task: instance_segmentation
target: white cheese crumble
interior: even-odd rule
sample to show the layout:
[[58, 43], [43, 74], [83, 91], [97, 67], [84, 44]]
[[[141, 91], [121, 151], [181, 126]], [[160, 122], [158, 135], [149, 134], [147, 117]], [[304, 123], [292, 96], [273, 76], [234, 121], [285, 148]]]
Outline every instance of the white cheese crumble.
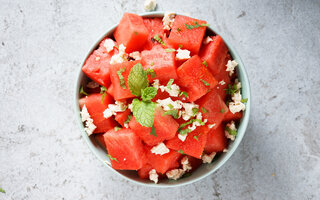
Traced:
[[150, 180], [155, 182], [157, 185], [158, 179], [158, 175], [155, 169], [153, 169], [149, 171], [149, 178]]
[[183, 142], [185, 141], [188, 134], [183, 134], [185, 135], [178, 134], [178, 138]]
[[116, 101], [115, 104], [109, 104], [107, 109], [103, 112], [105, 118], [108, 118], [114, 115], [116, 115], [116, 112], [121, 112], [125, 111], [127, 107], [125, 103], [125, 102], [120, 101]]
[[84, 128], [88, 135], [90, 136], [96, 128], [96, 127], [93, 123], [93, 119], [91, 118], [85, 105], [84, 105], [81, 112], [80, 112], [82, 120], [82, 122], [85, 122], [85, 128]]
[[144, 5], [144, 9], [147, 11], [151, 11], [155, 10], [157, 4], [156, 0], [145, 0]]
[[212, 152], [212, 153], [208, 155], [209, 154], [204, 154], [202, 157], [203, 164], [204, 163], [211, 163], [216, 154], [216, 152]]
[[87, 85], [87, 87], [93, 89], [99, 87], [99, 84], [93, 81], [90, 81]]
[[228, 149], [223, 149], [223, 152], [226, 152], [224, 153], [228, 152]]
[[[192, 131], [193, 131], [199, 126], [203, 126], [198, 122], [200, 121], [195, 121], [191, 124], [192, 125], [187, 127]], [[202, 120], [202, 113], [200, 112], [196, 115], [196, 119], [203, 121]], [[207, 121], [207, 119], [206, 119], [202, 122], [206, 123]]]
[[119, 53], [115, 55], [112, 56], [110, 61], [110, 65], [111, 64], [121, 63], [128, 60], [128, 55], [125, 51], [126, 47], [122, 44], [120, 44], [119, 47]]
[[214, 40], [209, 36], [208, 36], [203, 40], [203, 44], [207, 44], [211, 42], [212, 41]]
[[154, 88], [159, 89], [160, 85], [160, 84], [158, 79], [155, 79], [152, 85], [154, 86], [152, 87], [156, 87]]
[[111, 39], [106, 39], [104, 42], [104, 46], [106, 49], [108, 53], [112, 51], [115, 45], [115, 42]]
[[130, 52], [129, 57], [130, 57], [134, 59], [135, 60], [141, 60], [141, 55], [139, 51], [135, 51], [131, 53]]
[[159, 85], [158, 87], [160, 88], [161, 92], [162, 92], [166, 91], [169, 95], [174, 97], [178, 97], [180, 92], [180, 87], [178, 85], [174, 84], [173, 85], [172, 83], [171, 88], [166, 87], [168, 86]]
[[221, 85], [225, 85], [226, 84], [224, 80], [222, 80], [218, 83]]
[[210, 129], [214, 127], [216, 124], [215, 123], [213, 124], [208, 124], [208, 128], [210, 128]]
[[226, 71], [230, 71], [229, 72], [230, 77], [234, 72], [235, 67], [239, 64], [234, 60], [230, 61], [232, 60], [228, 60], [226, 67], [227, 65], [227, 67]]
[[163, 22], [163, 27], [164, 25], [163, 29], [170, 30], [171, 30], [176, 14], [175, 12], [167, 11], [167, 13], [166, 11], [162, 20]]
[[171, 170], [167, 172], [166, 173], [167, 177], [170, 179], [176, 180], [182, 177], [182, 175], [186, 172], [182, 169], [174, 169], [172, 170]]
[[[236, 122], [232, 121], [226, 125], [230, 130], [234, 130], [237, 131], [237, 128], [235, 127], [235, 123]], [[226, 129], [225, 131], [225, 136], [229, 139], [233, 141], [235, 140], [235, 136], [230, 134]]]
[[186, 156], [184, 157], [183, 157], [181, 161], [182, 167], [183, 170], [186, 171], [190, 171], [192, 168], [191, 163], [189, 161], [187, 156]]
[[[181, 101], [177, 100], [178, 101], [174, 101], [169, 97], [165, 99], [162, 99], [164, 100], [159, 99], [156, 101], [159, 105], [160, 106], [162, 107], [164, 111], [166, 111], [174, 109], [181, 109], [183, 104]], [[170, 105], [173, 107], [168, 106]]]
[[244, 103], [241, 102], [242, 98], [242, 96], [240, 92], [241, 86], [241, 82], [239, 82], [236, 78], [235, 82], [237, 87], [237, 91], [232, 95], [232, 100], [234, 101], [229, 103], [229, 108], [230, 112], [234, 113], [233, 114], [237, 112], [244, 111], [246, 107]]
[[158, 145], [153, 147], [151, 150], [151, 152], [157, 155], [163, 155], [169, 153], [170, 151], [163, 142], [159, 144]]
[[124, 127], [127, 128], [129, 128], [129, 123], [124, 123]]
[[176, 55], [176, 59], [178, 60], [182, 60], [189, 59], [190, 57], [190, 52], [189, 50], [185, 50], [178, 48]]
[[98, 56], [94, 59], [97, 61], [101, 60], [100, 59], [100, 57]]
[[199, 108], [199, 105], [192, 103], [183, 103], [183, 106], [185, 110], [182, 113], [182, 118], [186, 121], [190, 119], [190, 118], [194, 116], [193, 109], [195, 108]]

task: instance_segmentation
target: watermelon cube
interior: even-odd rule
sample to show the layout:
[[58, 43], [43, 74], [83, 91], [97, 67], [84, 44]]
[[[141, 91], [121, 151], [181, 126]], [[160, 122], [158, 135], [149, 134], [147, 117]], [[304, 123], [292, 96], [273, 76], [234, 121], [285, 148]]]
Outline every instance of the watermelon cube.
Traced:
[[195, 26], [197, 22], [197, 24], [201, 25], [202, 24], [206, 24], [206, 21], [204, 21], [196, 19], [189, 17], [178, 15], [177, 17], [176, 15], [170, 34], [168, 38], [168, 43], [177, 49], [181, 44], [183, 49], [187, 49], [191, 52], [191, 56], [192, 55], [198, 54], [199, 51], [202, 43], [202, 41], [206, 31], [206, 26], [194, 27], [196, 28], [188, 29], [187, 27], [188, 25]]
[[100, 134], [95, 134], [94, 136], [97, 142], [100, 146], [105, 148], [106, 150], [106, 146], [104, 138], [104, 133], [98, 133]]
[[107, 93], [113, 97], [114, 97], [114, 88], [112, 84], [110, 84], [110, 85], [107, 89]]
[[227, 62], [230, 58], [230, 56], [228, 55], [225, 61], [224, 65], [222, 69], [218, 74], [214, 75], [215, 78], [219, 84], [214, 88], [213, 89], [215, 92], [219, 94], [222, 99], [225, 100], [226, 96], [226, 89], [227, 89], [229, 84], [231, 84], [231, 79], [227, 70], [226, 72], [226, 66]]
[[126, 52], [129, 53], [133, 51], [141, 50], [148, 38], [148, 31], [145, 25], [144, 26], [143, 18], [140, 16], [135, 14], [129, 13], [124, 13], [124, 14], [121, 20], [114, 33], [114, 36], [118, 44], [123, 44], [126, 48]]
[[222, 38], [218, 35], [211, 38], [214, 40], [205, 45], [201, 48], [199, 55], [204, 62], [204, 60], [207, 62], [208, 68], [213, 75], [217, 74], [223, 69], [226, 64], [225, 60], [228, 54], [228, 49]]
[[189, 101], [193, 102], [200, 98], [216, 86], [218, 82], [216, 80], [206, 67], [202, 63], [201, 58], [197, 55], [195, 55], [185, 62], [177, 69], [178, 79], [177, 81], [180, 86], [185, 87], [189, 95]]
[[227, 148], [227, 139], [225, 136], [224, 125], [222, 124], [220, 124], [217, 128], [213, 129], [214, 128], [210, 129], [207, 135], [207, 142], [205, 148], [206, 153], [219, 152], [220, 152]]
[[200, 111], [202, 112], [203, 118], [207, 119], [209, 124], [215, 124], [215, 127], [219, 126], [222, 121], [229, 110], [225, 103], [224, 102], [219, 95], [219, 94], [214, 91], [211, 91], [203, 97], [198, 101], [197, 100], [197, 104], [201, 107]]
[[162, 109], [158, 108], [157, 107], [155, 114], [154, 122], [154, 126], [156, 134], [156, 136], [150, 134], [152, 128], [150, 127], [145, 127], [140, 124], [136, 121], [135, 117], [132, 117], [131, 122], [130, 120], [129, 126], [144, 142], [150, 146], [156, 145], [165, 140], [171, 139], [175, 137], [179, 124], [169, 115], [163, 115], [164, 111]]
[[243, 113], [242, 111], [240, 112], [233, 113], [229, 110], [224, 117], [223, 121], [233, 121], [231, 120], [235, 121], [239, 120], [243, 117]]
[[167, 52], [163, 49], [161, 45], [156, 45], [150, 50], [145, 50], [141, 52], [142, 64], [144, 68], [145, 69], [146, 69], [150, 68], [154, 70], [157, 76], [153, 79], [159, 79], [161, 83], [162, 82], [166, 82], [171, 79], [177, 79], [177, 75], [175, 61], [175, 53], [173, 52]]
[[128, 117], [131, 113], [132, 112], [128, 109], [127, 109], [123, 112], [118, 112], [115, 117], [115, 120], [123, 127], [124, 127], [124, 123], [127, 119]]
[[[111, 80], [113, 87], [113, 93], [114, 97], [116, 100], [120, 100], [133, 97], [135, 96], [132, 94], [131, 93], [128, 86], [128, 78], [130, 71], [133, 66], [139, 62], [140, 61], [126, 61], [126, 62], [115, 64], [111, 66], [110, 71]], [[120, 81], [119, 76], [117, 72], [120, 70], [124, 69], [125, 68], [124, 72], [121, 73], [124, 79], [125, 83], [125, 88], [124, 88], [120, 85]]]
[[184, 153], [186, 154], [200, 159], [202, 155], [207, 139], [208, 126], [201, 126], [199, 127], [198, 127], [193, 131], [189, 133], [185, 141], [184, 142], [179, 139], [178, 136], [170, 140], [166, 141], [166, 146], [171, 149], [178, 151], [180, 150]]
[[81, 110], [84, 105], [85, 105], [88, 111], [88, 112], [93, 120], [93, 124], [97, 127], [96, 128], [93, 133], [102, 133], [114, 128], [116, 126], [116, 122], [111, 118], [105, 119], [103, 113], [108, 107], [108, 105], [114, 103], [113, 99], [110, 95], [106, 94], [102, 103], [102, 94], [91, 94], [91, 95], [84, 97], [79, 100]]
[[123, 129], [116, 131], [113, 128], [104, 134], [104, 137], [107, 148], [108, 154], [114, 159], [110, 159], [113, 168], [123, 170], [137, 170], [143, 167], [146, 162], [146, 158], [144, 148], [142, 143], [138, 136], [136, 136], [132, 130], [123, 128]]
[[160, 44], [152, 39], [155, 35], [159, 35], [160, 37], [164, 39], [164, 32], [162, 20], [161, 18], [144, 18], [143, 20], [144, 24], [146, 27], [148, 31], [148, 38], [143, 48], [145, 50], [149, 50], [156, 45]]
[[149, 179], [149, 172], [153, 169], [151, 165], [149, 164], [145, 164], [142, 168], [138, 170], [138, 174], [140, 178], [145, 179]]

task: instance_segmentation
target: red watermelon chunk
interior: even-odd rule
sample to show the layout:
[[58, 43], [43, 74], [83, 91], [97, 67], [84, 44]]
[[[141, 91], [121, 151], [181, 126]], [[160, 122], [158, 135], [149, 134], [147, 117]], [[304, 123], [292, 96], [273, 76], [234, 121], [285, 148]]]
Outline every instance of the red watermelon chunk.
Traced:
[[127, 119], [128, 117], [131, 113], [132, 112], [128, 109], [127, 109], [123, 112], [118, 112], [115, 117], [115, 120], [123, 127], [124, 127], [124, 123]]
[[93, 133], [102, 133], [114, 128], [116, 126], [116, 122], [111, 118], [105, 119], [103, 113], [108, 107], [108, 105], [114, 103], [113, 99], [110, 95], [106, 94], [104, 98], [104, 101], [102, 103], [102, 94], [91, 94], [91, 95], [84, 97], [79, 100], [80, 107], [82, 110], [83, 105], [86, 105], [88, 112], [93, 120], [93, 124], [97, 127], [94, 131]]
[[144, 70], [150, 68], [154, 70], [157, 76], [153, 79], [159, 79], [161, 83], [162, 82], [166, 82], [170, 79], [177, 79], [177, 75], [175, 61], [175, 53], [173, 52], [165, 52], [161, 45], [156, 45], [150, 50], [145, 50], [141, 52], [142, 64], [144, 66]]
[[204, 21], [196, 19], [189, 17], [178, 15], [177, 17], [176, 15], [170, 34], [168, 38], [168, 41], [176, 50], [181, 44], [183, 49], [187, 49], [192, 52], [190, 53], [193, 55], [198, 54], [199, 51], [201, 46], [204, 35], [205, 35], [206, 27], [200, 27], [191, 29], [187, 29], [186, 24], [191, 25], [195, 25], [195, 21], [196, 22], [201, 25], [202, 24], [206, 24], [206, 21]]
[[[195, 101], [207, 93], [210, 89], [214, 88], [217, 84], [218, 83], [211, 73], [209, 71], [205, 65], [203, 65], [201, 60], [199, 56], [195, 55], [185, 62], [177, 69], [178, 79], [177, 81], [179, 85], [187, 89], [187, 91], [189, 95], [189, 101], [193, 102], [194, 101]], [[210, 85], [205, 85], [208, 84]]]
[[202, 112], [203, 118], [208, 120], [208, 124], [215, 124], [215, 127], [219, 126], [227, 112], [229, 111], [228, 107], [226, 105], [219, 95], [215, 91], [211, 91], [199, 100], [197, 103], [201, 108], [200, 111]]
[[151, 165], [149, 164], [145, 164], [142, 168], [138, 170], [138, 174], [140, 178], [145, 179], [149, 179], [149, 172], [153, 169]]
[[133, 51], [141, 50], [148, 38], [148, 31], [145, 25], [144, 26], [143, 18], [140, 16], [135, 14], [129, 13], [124, 13], [124, 14], [121, 20], [114, 33], [114, 36], [118, 44], [123, 44], [126, 48], [126, 52], [129, 53]]
[[163, 110], [158, 108], [155, 113], [154, 125], [155, 131], [157, 136], [151, 135], [151, 127], [145, 127], [140, 124], [136, 121], [135, 117], [132, 117], [131, 122], [130, 120], [129, 126], [145, 143], [151, 146], [158, 144], [163, 141], [165, 140], [172, 139], [175, 135], [179, 126], [179, 124], [169, 115], [163, 115]]
[[173, 150], [170, 150], [170, 152], [163, 155], [157, 155], [151, 152], [152, 147], [146, 147], [146, 152], [147, 158], [149, 163], [152, 167], [154, 169], [159, 173], [165, 174], [168, 170], [178, 168], [179, 166], [178, 158], [179, 159], [181, 155], [181, 154]]
[[233, 113], [229, 110], [224, 117], [223, 121], [231, 121], [231, 120], [235, 121], [239, 120], [243, 117], [243, 113], [242, 111], [240, 112]]
[[205, 148], [206, 153], [219, 152], [220, 152], [227, 148], [227, 139], [225, 136], [224, 125], [222, 124], [215, 129], [210, 129], [207, 136], [207, 142]]
[[202, 155], [207, 139], [208, 126], [201, 126], [199, 127], [198, 127], [193, 131], [189, 133], [185, 141], [184, 142], [179, 139], [178, 136], [166, 142], [166, 146], [171, 149], [178, 151], [181, 150], [186, 154], [200, 159]]
[[139, 137], [135, 135], [131, 129], [124, 129], [116, 131], [113, 128], [106, 133], [104, 135], [105, 142], [107, 146], [107, 150], [109, 155], [117, 160], [110, 159], [113, 168], [123, 170], [137, 170], [141, 168], [146, 162], [146, 158], [144, 148]]
[[160, 35], [159, 36], [164, 39], [165, 38], [164, 36], [165, 30], [164, 32], [162, 20], [161, 18], [144, 18], [143, 20], [146, 27], [148, 31], [148, 38], [145, 44], [143, 49], [148, 50], [153, 49], [151, 48], [158, 44], [158, 42], [153, 41], [153, 37], [156, 35]]
[[[139, 62], [140, 61], [127, 61], [125, 62], [112, 65], [110, 69], [111, 73], [112, 74], [110, 74], [113, 87], [113, 91], [114, 97], [116, 100], [120, 100], [133, 97], [135, 96], [132, 94], [131, 93], [128, 86], [128, 78], [130, 71], [133, 66]], [[123, 75], [125, 81], [126, 89], [122, 88], [120, 84], [120, 80], [117, 72], [125, 67], [125, 71], [122, 73], [122, 77]]]
[[114, 96], [114, 89], [113, 84], [109, 84], [111, 85], [107, 88], [107, 93], [111, 95], [113, 98]]
[[200, 51], [199, 55], [201, 59], [206, 61], [209, 69], [212, 74], [215, 75], [219, 73], [223, 68], [225, 65], [225, 61], [228, 54], [228, 49], [222, 38], [218, 35], [211, 38], [214, 40], [210, 42], [202, 47]]
[[101, 134], [95, 134], [95, 138], [100, 146], [104, 147], [106, 150], [106, 144], [104, 138], [104, 133], [99, 133]]

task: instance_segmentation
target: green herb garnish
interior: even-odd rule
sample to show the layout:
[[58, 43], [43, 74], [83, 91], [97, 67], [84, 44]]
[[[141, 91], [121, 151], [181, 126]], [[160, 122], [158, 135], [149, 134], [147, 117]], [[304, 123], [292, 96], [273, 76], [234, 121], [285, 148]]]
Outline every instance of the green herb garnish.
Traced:
[[164, 115], [171, 115], [174, 119], [178, 119], [179, 117], [179, 110], [175, 109], [173, 110], [171, 110], [164, 112], [163, 116]]
[[192, 132], [192, 130], [188, 128], [181, 130], [178, 129], [179, 134], [181, 135], [185, 135], [191, 132]]
[[197, 108], [192, 108], [193, 114], [193, 116], [197, 114], [199, 111], [199, 109]]
[[100, 87], [100, 94], [102, 94], [101, 100], [102, 104], [107, 93], [107, 88], [105, 86], [101, 86], [103, 87]]
[[184, 46], [180, 44], [179, 43], [178, 47], [181, 48]]
[[4, 189], [2, 188], [0, 188], [0, 192], [2, 193], [6, 193]]
[[107, 154], [107, 158], [108, 156], [110, 160], [113, 160], [119, 163], [119, 160], [118, 162], [117, 158], [112, 157], [110, 154]]
[[132, 118], [132, 114], [128, 115], [128, 116], [125, 122], [124, 123], [124, 124], [128, 124], [131, 120]]
[[113, 130], [118, 131], [122, 129], [122, 128], [117, 126], [113, 128], [115, 129]]
[[155, 97], [157, 93], [157, 89], [153, 87], [147, 87], [141, 90], [141, 97], [143, 101], [149, 101]]
[[225, 109], [223, 107], [220, 111], [220, 113], [224, 113], [225, 111]]
[[[147, 75], [150, 75], [151, 76], [151, 78], [155, 78], [156, 77], [156, 73], [155, 72], [154, 69], [151, 68], [149, 68], [147, 70], [145, 70], [147, 74]], [[152, 63], [151, 63], [152, 64]], [[152, 66], [152, 65], [151, 66]]]
[[234, 94], [238, 89], [236, 84], [232, 85], [228, 84], [228, 88], [224, 90], [226, 91], [226, 94], [233, 96], [231, 95], [235, 95]]
[[170, 89], [171, 89], [171, 86], [174, 81], [174, 79], [170, 79], [167, 84], [167, 88]]
[[139, 63], [138, 63], [132, 67], [129, 74], [128, 79], [128, 83], [129, 89], [132, 94], [136, 96], [140, 96], [141, 94], [141, 90], [147, 87], [148, 87], [149, 83], [147, 75], [147, 72], [145, 72], [141, 64]]
[[237, 131], [235, 130], [230, 129], [227, 125], [225, 128], [225, 130], [231, 135], [236, 136], [237, 135]]
[[157, 41], [159, 43], [165, 46], [166, 46], [166, 45], [163, 40], [162, 40], [158, 34], [154, 36], [153, 39]]
[[204, 24], [206, 23], [200, 24], [199, 25], [197, 21], [194, 22], [195, 25], [191, 25], [185, 24], [186, 28], [190, 30], [194, 28], [205, 27], [209, 26], [209, 24]]
[[156, 134], [154, 125], [153, 125], [151, 130], [150, 135], [152, 135], [156, 137], [157, 137], [157, 134]]
[[204, 113], [208, 113], [209, 111], [203, 107], [201, 107], [202, 112]]
[[83, 86], [81, 86], [80, 91], [79, 93], [84, 95], [86, 96], [90, 95], [84, 91]]
[[198, 141], [200, 140], [198, 138], [195, 134], [194, 139], [196, 139]]
[[183, 91], [179, 94], [179, 96], [180, 98], [183, 94], [187, 99], [188, 97], [188, 93]]
[[183, 155], [184, 155], [186, 154], [182, 151], [184, 150], [179, 149], [178, 152]]
[[208, 67], [207, 61], [205, 60], [201, 63], [204, 65], [207, 67]]
[[202, 81], [206, 86], [210, 86], [210, 84], [204, 80], [202, 79], [199, 80]]
[[154, 122], [154, 117], [156, 105], [156, 103], [150, 101], [146, 102], [145, 101], [141, 101], [138, 99], [134, 99], [132, 102], [132, 109], [133, 115], [138, 123], [139, 123], [143, 126], [148, 127], [152, 127]]
[[124, 67], [122, 68], [117, 71], [117, 75], [118, 75], [120, 81], [120, 85], [123, 89], [127, 89], [126, 84], [125, 86], [125, 81], [123, 76], [122, 73], [125, 72], [126, 68], [127, 67]]
[[177, 31], [180, 32], [182, 30], [179, 28], [177, 28]]
[[133, 32], [135, 33], [133, 34], [138, 35], [138, 32], [136, 31]]
[[172, 48], [169, 48], [165, 49], [165, 52], [175, 52], [176, 50]]
[[243, 103], [246, 103], [248, 100], [248, 98], [244, 99], [241, 99], [242, 104]]

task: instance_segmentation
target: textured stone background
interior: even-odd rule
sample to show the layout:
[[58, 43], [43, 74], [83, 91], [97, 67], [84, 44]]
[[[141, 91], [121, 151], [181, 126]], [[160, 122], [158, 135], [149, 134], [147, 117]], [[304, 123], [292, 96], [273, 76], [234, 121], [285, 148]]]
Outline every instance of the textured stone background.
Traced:
[[200, 1], [170, 0], [158, 0], [158, 10], [173, 10], [190, 14], [195, 17], [205, 19], [226, 37], [239, 52], [246, 66], [251, 82], [253, 104], [251, 118], [247, 132], [238, 150], [224, 166], [211, 176], [192, 185], [171, 189], [145, 188], [126, 181], [113, 174], [100, 163], [91, 152], [80, 135], [73, 110], [73, 92], [76, 73], [82, 61], [94, 42], [113, 24], [119, 21], [124, 11], [143, 12], [143, 0], [97, 0], [93, 1], [61, 0], [44, 1], [32, 0], [20, 1], [0, 0], [0, 96], [0, 186], [6, 190], [6, 194], [0, 193], [0, 199], [120, 199], [293, 199], [320, 199], [320, 70], [320, 1], [246, 1], [204, 0]]

